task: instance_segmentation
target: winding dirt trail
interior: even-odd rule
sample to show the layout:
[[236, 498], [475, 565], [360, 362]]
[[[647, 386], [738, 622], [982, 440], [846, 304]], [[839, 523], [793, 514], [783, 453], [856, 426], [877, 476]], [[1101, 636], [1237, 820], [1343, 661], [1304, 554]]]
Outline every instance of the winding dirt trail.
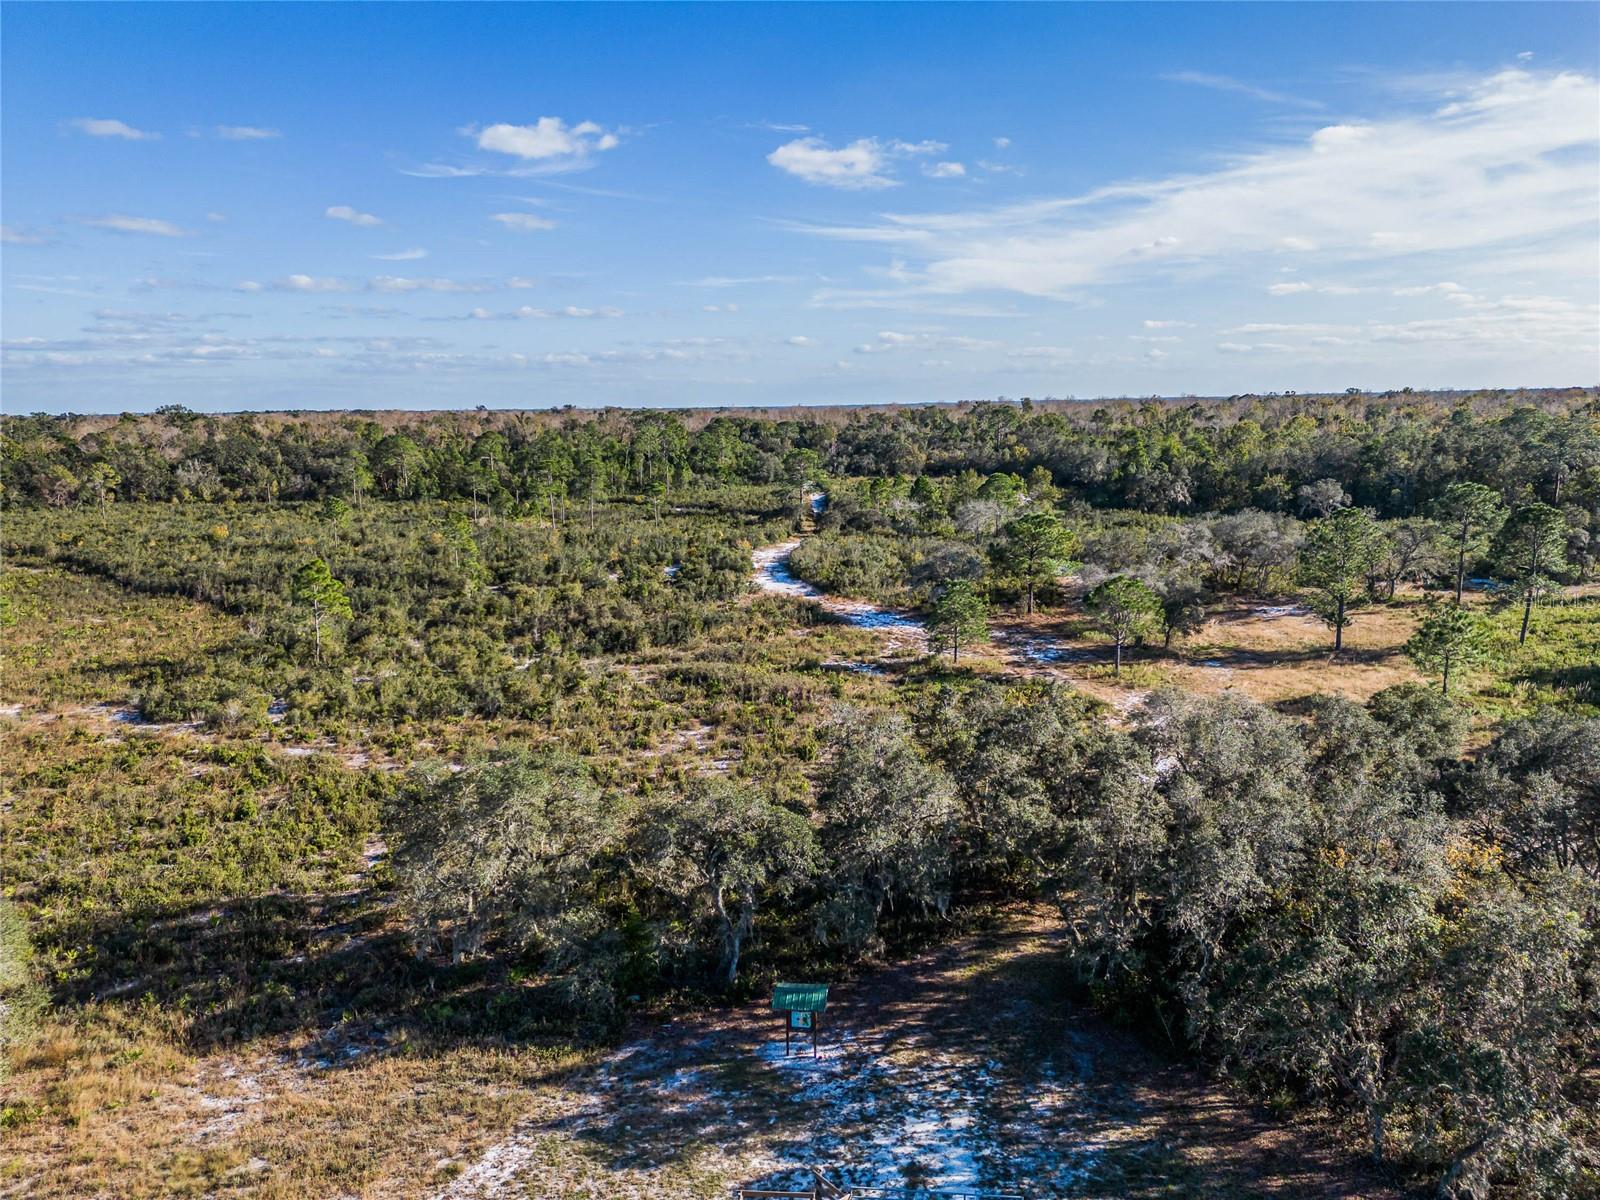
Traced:
[[[926, 625], [909, 612], [887, 608], [867, 602], [832, 595], [795, 576], [790, 565], [792, 553], [812, 534], [806, 533], [801, 537], [755, 549], [752, 555], [752, 583], [759, 592], [793, 597], [810, 601], [829, 614], [853, 626], [882, 632], [886, 635], [885, 650], [909, 649], [924, 654], [929, 646]], [[810, 493], [808, 497], [813, 518], [826, 509], [826, 493]]]

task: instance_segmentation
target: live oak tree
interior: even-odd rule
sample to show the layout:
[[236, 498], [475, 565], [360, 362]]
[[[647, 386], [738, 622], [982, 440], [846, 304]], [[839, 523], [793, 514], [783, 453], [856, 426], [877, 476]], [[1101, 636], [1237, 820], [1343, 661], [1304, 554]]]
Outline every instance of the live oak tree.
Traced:
[[686, 797], [677, 797], [652, 809], [643, 823], [642, 848], [648, 874], [666, 894], [677, 897], [692, 923], [708, 922], [715, 931], [718, 957], [716, 977], [722, 988], [734, 987], [745, 942], [753, 930], [760, 905], [789, 897], [815, 870], [816, 844], [808, 819], [777, 804], [752, 787], [723, 780], [699, 783]]
[[1350, 498], [1339, 481], [1332, 478], [1322, 478], [1309, 484], [1303, 485], [1296, 490], [1296, 498], [1302, 513], [1324, 518], [1350, 504]]
[[1425, 967], [1430, 938], [1436, 929], [1435, 907], [1447, 882], [1443, 850], [1447, 827], [1410, 767], [1404, 734], [1385, 728], [1372, 714], [1347, 700], [1320, 698], [1303, 730], [1306, 805], [1283, 892], [1253, 924], [1218, 976], [1210, 1030], [1229, 1060], [1261, 1078], [1299, 1077], [1314, 1090], [1349, 1094], [1365, 1112], [1371, 1157], [1381, 1163], [1387, 1154], [1390, 1116], [1405, 1098], [1405, 1073], [1396, 1042], [1416, 1004], [1416, 977]]
[[907, 719], [898, 713], [874, 714], [845, 710], [832, 725], [828, 759], [819, 781], [818, 809], [823, 821], [820, 837], [827, 864], [820, 927], [823, 936], [859, 952], [876, 940], [886, 910], [906, 917], [945, 913], [951, 900], [950, 834], [958, 815], [951, 779], [928, 759], [912, 737]]
[[1526, 1195], [1586, 1195], [1582, 1124], [1573, 1122], [1574, 1084], [1592, 1063], [1594, 1028], [1592, 983], [1581, 978], [1593, 927], [1583, 928], [1572, 892], [1559, 886], [1523, 887], [1495, 868], [1493, 852], [1477, 847], [1477, 854], [1457, 852], [1450, 901], [1417, 981], [1405, 1038], [1398, 1047], [1405, 1072], [1417, 1150], [1445, 1166], [1437, 1194], [1450, 1200], [1480, 1200], [1496, 1193], [1499, 1181], [1520, 1181]]
[[1313, 524], [1301, 554], [1301, 580], [1314, 590], [1310, 605], [1317, 616], [1335, 631], [1334, 654], [1341, 652], [1343, 631], [1351, 622], [1350, 609], [1357, 603], [1366, 578], [1384, 552], [1383, 535], [1377, 522], [1367, 510], [1356, 508], [1344, 508]]
[[1499, 572], [1512, 581], [1512, 594], [1524, 604], [1518, 640], [1519, 645], [1525, 643], [1535, 602], [1556, 588], [1553, 576], [1565, 570], [1566, 521], [1561, 511], [1549, 505], [1537, 503], [1522, 506], [1515, 510], [1502, 527], [1496, 543], [1495, 556]]
[[937, 651], [949, 651], [953, 665], [958, 663], [960, 650], [965, 646], [987, 639], [989, 605], [972, 580], [958, 579], [945, 584], [934, 604], [929, 622], [930, 645]]
[[322, 634], [324, 622], [331, 618], [351, 619], [352, 609], [343, 584], [332, 576], [329, 566], [322, 558], [314, 558], [297, 570], [293, 579], [292, 592], [294, 601], [309, 608], [314, 638], [316, 662], [320, 664], [322, 660]]
[[1508, 871], [1521, 878], [1534, 879], [1551, 870], [1571, 874], [1589, 889], [1592, 923], [1600, 913], [1600, 718], [1584, 718], [1546, 710], [1531, 718], [1513, 722], [1486, 748], [1461, 783], [1461, 801], [1466, 815], [1483, 839], [1501, 848]]
[[1483, 661], [1488, 651], [1488, 635], [1481, 619], [1458, 603], [1451, 603], [1430, 612], [1403, 648], [1405, 654], [1422, 669], [1441, 673], [1441, 691], [1448, 695], [1452, 673]]
[[1160, 625], [1163, 638], [1163, 650], [1170, 650], [1174, 637], [1185, 637], [1198, 631], [1204, 626], [1208, 613], [1204, 600], [1205, 592], [1197, 581], [1185, 579], [1173, 579], [1162, 583], [1159, 594], [1161, 605]]
[[1233, 590], [1265, 589], [1275, 573], [1281, 573], [1293, 565], [1302, 540], [1301, 526], [1293, 517], [1251, 509], [1214, 518], [1208, 524], [1216, 549], [1216, 568]]
[[1003, 538], [998, 551], [1000, 560], [1007, 571], [1025, 587], [1026, 613], [1033, 613], [1037, 586], [1051, 581], [1060, 573], [1075, 547], [1076, 539], [1054, 512], [1043, 510], [1028, 513], [1009, 522], [1003, 527]]
[[1400, 582], [1432, 577], [1440, 567], [1438, 551], [1439, 528], [1432, 522], [1420, 520], [1389, 522], [1385, 530], [1384, 549], [1369, 579], [1369, 589], [1373, 595], [1389, 600], [1394, 600]]
[[1111, 637], [1115, 645], [1114, 671], [1119, 677], [1125, 646], [1151, 633], [1159, 624], [1163, 612], [1160, 597], [1144, 582], [1132, 576], [1116, 576], [1091, 590], [1085, 600], [1085, 607], [1097, 629]]
[[1434, 513], [1446, 530], [1456, 555], [1455, 578], [1455, 601], [1461, 603], [1468, 558], [1481, 553], [1489, 540], [1505, 522], [1506, 510], [1499, 493], [1483, 484], [1468, 481], [1451, 484], [1434, 506]]
[[477, 953], [492, 936], [519, 948], [535, 945], [554, 952], [565, 931], [582, 928], [595, 901], [593, 874], [620, 833], [620, 818], [594, 783], [587, 768], [571, 756], [514, 752], [471, 763], [456, 772], [439, 763], [422, 767], [386, 808], [385, 821], [395, 879], [422, 946], [448, 936], [454, 963]]

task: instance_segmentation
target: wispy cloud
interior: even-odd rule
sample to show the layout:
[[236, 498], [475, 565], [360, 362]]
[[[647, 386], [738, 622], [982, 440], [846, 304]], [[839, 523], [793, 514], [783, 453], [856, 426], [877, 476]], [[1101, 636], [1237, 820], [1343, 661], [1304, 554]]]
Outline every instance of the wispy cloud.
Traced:
[[530, 232], [550, 230], [556, 228], [557, 223], [553, 220], [529, 213], [517, 212], [505, 212], [491, 215], [490, 219], [499, 223], [508, 229], [519, 232]]
[[[535, 281], [525, 277], [515, 276], [500, 280], [461, 280], [444, 277], [413, 277], [382, 275], [365, 279], [297, 273], [271, 281], [243, 280], [231, 289], [243, 293], [279, 292], [314, 293], [338, 293], [369, 292], [385, 294], [428, 293], [459, 294], [489, 293], [504, 290], [520, 290], [535, 287]], [[197, 288], [207, 291], [208, 285], [190, 283], [185, 281], [152, 278], [141, 281], [141, 290], [155, 290]]]
[[1279, 92], [1225, 75], [1194, 71], [1183, 71], [1160, 76], [1164, 81], [1196, 86], [1243, 95], [1266, 102], [1313, 109], [1322, 109], [1326, 107], [1322, 102]]
[[[900, 260], [881, 273], [903, 294], [952, 294], [995, 290], [1061, 298], [1113, 280], [1246, 270], [1294, 248], [1306, 270], [1397, 269], [1413, 255], [1459, 255], [1476, 262], [1508, 263], [1527, 253], [1574, 278], [1593, 280], [1600, 255], [1592, 201], [1600, 91], [1592, 76], [1505, 71], [1479, 80], [1459, 95], [1437, 97], [1433, 111], [1323, 127], [1304, 139], [1259, 150], [1210, 172], [1115, 185], [1075, 196], [993, 208], [942, 213], [884, 214], [871, 223], [850, 226], [790, 225], [815, 236], [891, 246]], [[1293, 281], [1275, 286], [1281, 294], [1307, 290]], [[1334, 278], [1314, 287], [1349, 286]]]
[[49, 244], [53, 239], [47, 234], [43, 232], [0, 223], [0, 244], [15, 245], [42, 245]]
[[102, 217], [79, 218], [77, 223], [90, 227], [131, 234], [150, 235], [171, 238], [192, 237], [192, 232], [168, 220], [119, 214], [110, 214]]
[[555, 309], [548, 309], [524, 305], [510, 311], [496, 313], [484, 308], [475, 308], [466, 315], [470, 320], [504, 320], [615, 319], [625, 315], [622, 309], [611, 307], [592, 308], [571, 306]]
[[854, 352], [858, 354], [879, 354], [903, 351], [958, 350], [970, 352], [997, 349], [1001, 344], [993, 341], [966, 336], [924, 332], [880, 331], [873, 341], [856, 346]]
[[372, 214], [361, 212], [348, 205], [337, 205], [328, 207], [325, 211], [325, 217], [349, 223], [361, 227], [375, 227], [384, 224], [382, 219]]
[[427, 257], [428, 251], [423, 248], [411, 248], [388, 254], [377, 254], [370, 256], [376, 260], [385, 261], [413, 261]]
[[77, 117], [66, 121], [67, 126], [89, 136], [99, 138], [111, 138], [134, 141], [157, 140], [161, 137], [160, 133], [138, 129], [118, 119], [104, 118]]
[[770, 274], [754, 276], [708, 276], [693, 280], [683, 281], [681, 286], [708, 288], [723, 288], [763, 284], [783, 284], [803, 282], [810, 277], [798, 275], [788, 275]]
[[248, 125], [218, 125], [213, 128], [214, 136], [223, 140], [240, 141], [269, 140], [281, 138], [281, 132], [275, 129]]

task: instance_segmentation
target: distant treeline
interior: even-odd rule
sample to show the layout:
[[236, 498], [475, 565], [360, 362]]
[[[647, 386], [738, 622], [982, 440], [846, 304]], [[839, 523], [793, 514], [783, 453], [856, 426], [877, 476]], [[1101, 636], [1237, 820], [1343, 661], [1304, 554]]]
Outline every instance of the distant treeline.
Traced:
[[1418, 515], [1454, 481], [1487, 483], [1512, 503], [1533, 501], [1594, 511], [1600, 491], [1600, 400], [1594, 388], [1561, 391], [1245, 397], [1195, 402], [1018, 403], [763, 414], [607, 410], [601, 413], [202, 415], [174, 405], [152, 415], [115, 418], [12, 416], [2, 424], [4, 503], [63, 507], [83, 503], [187, 500], [462, 499], [507, 512], [544, 512], [559, 518], [567, 507], [610, 495], [660, 496], [692, 482], [798, 485], [828, 474], [872, 477], [1043, 472], [1071, 498], [1099, 507], [1171, 514], [1296, 509], [1299, 489], [1335, 479], [1354, 503], [1387, 518]]

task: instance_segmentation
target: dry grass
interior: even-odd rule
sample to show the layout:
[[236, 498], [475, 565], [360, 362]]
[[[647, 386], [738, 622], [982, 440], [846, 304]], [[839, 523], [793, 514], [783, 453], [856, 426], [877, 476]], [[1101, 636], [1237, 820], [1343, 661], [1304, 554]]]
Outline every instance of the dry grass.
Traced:
[[235, 1194], [283, 1200], [424, 1196], [453, 1175], [452, 1164], [481, 1150], [490, 1137], [533, 1114], [551, 1115], [564, 1100], [556, 1085], [582, 1056], [535, 1048], [410, 1045], [324, 1069], [302, 1057], [292, 1045], [192, 1058], [171, 1050], [158, 1038], [145, 1037], [116, 1046], [104, 1030], [91, 1036], [55, 1026], [15, 1063], [14, 1102], [35, 1106], [36, 1116], [9, 1132], [0, 1167], [0, 1197], [36, 1200], [76, 1200]]
[[[1395, 604], [1364, 607], [1346, 631], [1343, 652], [1334, 657], [1330, 630], [1298, 605], [1233, 599], [1218, 606], [1202, 629], [1166, 654], [1157, 645], [1126, 651], [1121, 679], [1113, 677], [1111, 645], [1089, 627], [1080, 610], [1000, 618], [994, 623], [996, 641], [973, 658], [988, 669], [1004, 668], [1061, 678], [1119, 709], [1154, 687], [1171, 685], [1207, 695], [1234, 689], [1264, 703], [1280, 703], [1320, 692], [1364, 700], [1384, 688], [1423, 678], [1400, 651], [1419, 621], [1420, 597], [1402, 597]], [[1059, 661], [1039, 661], [1040, 650], [1062, 653]]]
[[68, 702], [126, 702], [133, 683], [155, 667], [170, 667], [190, 660], [196, 651], [221, 649], [237, 635], [239, 623], [208, 605], [167, 596], [142, 595], [102, 580], [52, 567], [33, 569], [8, 566], [0, 577], [0, 588], [9, 599], [14, 623], [5, 630], [4, 701], [34, 707], [53, 706]]

